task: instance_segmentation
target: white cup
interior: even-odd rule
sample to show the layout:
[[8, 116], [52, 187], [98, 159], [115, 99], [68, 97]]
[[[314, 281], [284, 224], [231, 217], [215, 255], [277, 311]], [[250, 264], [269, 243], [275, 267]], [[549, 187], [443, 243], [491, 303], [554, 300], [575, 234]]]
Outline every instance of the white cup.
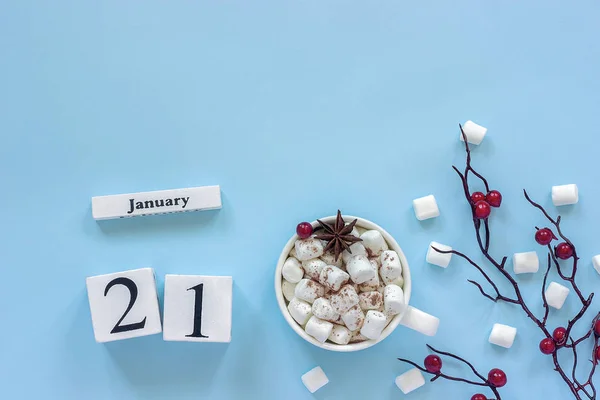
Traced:
[[[290, 315], [282, 290], [282, 267], [299, 237], [295, 234], [287, 243], [280, 255], [275, 273], [275, 291], [279, 307], [284, 317], [293, 330], [303, 339], [316, 346], [330, 351], [345, 352], [359, 351], [370, 347], [383, 340], [393, 332], [399, 324], [431, 336], [435, 335], [437, 328], [432, 331], [429, 327], [425, 330], [421, 329], [427, 322], [438, 319], [411, 306], [407, 306], [403, 312], [395, 316], [385, 328], [378, 340], [368, 340], [361, 342], [344, 345], [340, 345], [328, 342], [322, 343], [307, 334], [299, 324]], [[356, 226], [368, 230], [377, 230], [381, 232], [389, 247], [397, 253], [402, 264], [404, 283], [403, 289], [406, 304], [409, 304], [412, 286], [410, 271], [406, 257], [400, 247], [391, 235], [379, 226], [368, 220], [352, 216], [343, 216], [344, 221], [348, 222], [357, 219]], [[330, 216], [320, 220], [326, 223], [334, 223], [337, 216]], [[314, 229], [320, 225], [315, 221], [311, 223]]]

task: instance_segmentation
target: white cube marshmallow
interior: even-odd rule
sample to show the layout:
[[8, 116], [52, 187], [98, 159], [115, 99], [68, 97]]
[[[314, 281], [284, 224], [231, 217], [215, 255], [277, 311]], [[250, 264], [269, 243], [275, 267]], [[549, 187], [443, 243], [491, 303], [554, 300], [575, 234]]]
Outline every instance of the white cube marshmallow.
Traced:
[[348, 273], [344, 271], [337, 267], [330, 265], [326, 265], [321, 271], [319, 278], [319, 282], [328, 289], [334, 291], [339, 291], [341, 287], [349, 281], [350, 277]]
[[399, 376], [394, 380], [398, 388], [405, 394], [407, 394], [419, 388], [425, 384], [425, 380], [423, 375], [419, 369], [415, 368], [410, 370]]
[[336, 261], [334, 253], [327, 251], [319, 258], [323, 261], [328, 265], [333, 265], [339, 268], [343, 267], [343, 259], [340, 255]]
[[597, 255], [592, 258], [593, 265], [596, 271], [600, 274], [600, 255]]
[[350, 247], [351, 253], [346, 250], [345, 249], [342, 253], [342, 258], [344, 263], [347, 264], [352, 256], [358, 255], [362, 255], [367, 256], [367, 251], [363, 244], [361, 242], [357, 242], [350, 245]]
[[334, 325], [331, 333], [328, 339], [332, 342], [341, 345], [345, 345], [349, 343], [351, 338], [351, 331], [344, 326]]
[[295, 246], [296, 258], [301, 261], [304, 261], [312, 259], [317, 258], [323, 255], [323, 246], [321, 241], [312, 237], [307, 239], [300, 239], [295, 242]]
[[435, 336], [437, 332], [440, 323], [439, 318], [426, 313], [411, 306], [408, 306], [400, 322], [402, 325], [428, 336]]
[[383, 304], [383, 295], [377, 291], [372, 291], [368, 292], [364, 292], [359, 294], [359, 305], [361, 309], [366, 310], [378, 310]]
[[500, 346], [506, 348], [511, 348], [514, 342], [517, 333], [517, 329], [513, 327], [506, 325], [495, 323], [493, 326], [491, 333], [489, 337], [489, 342], [495, 345]]
[[359, 289], [360, 292], [364, 292], [377, 291], [380, 285], [379, 276], [376, 274], [373, 278], [369, 280], [358, 285]]
[[[477, 145], [481, 143], [485, 136], [488, 129], [469, 120], [462, 126], [462, 128], [467, 138], [467, 142]], [[461, 132], [460, 136], [460, 140], [464, 142], [464, 139]]]
[[312, 315], [311, 309], [311, 305], [306, 302], [294, 297], [288, 305], [288, 310], [293, 319], [300, 325], [304, 326]]
[[557, 309], [561, 309], [569, 293], [569, 288], [555, 282], [551, 282], [548, 287], [545, 293], [546, 300], [549, 306], [553, 307]]
[[387, 319], [385, 315], [379, 311], [369, 310], [366, 315], [365, 320], [360, 332], [364, 336], [372, 340], [376, 340], [380, 337], [383, 330], [387, 324]]
[[304, 275], [304, 271], [300, 263], [296, 258], [290, 257], [285, 262], [282, 268], [282, 274], [284, 279], [292, 283], [298, 283], [302, 279]]
[[284, 297], [287, 301], [291, 301], [291, 299], [295, 297], [295, 288], [297, 284], [296, 283], [292, 283], [284, 279], [282, 283], [282, 290]]
[[363, 255], [353, 255], [349, 260], [346, 266], [346, 268], [353, 282], [358, 284], [363, 283], [373, 278], [377, 275], [377, 271], [375, 270], [367, 257]]
[[435, 198], [432, 194], [424, 197], [418, 198], [413, 200], [413, 206], [416, 217], [419, 220], [424, 220], [440, 216], [440, 212]]
[[369, 339], [361, 334], [359, 329], [355, 331], [351, 332], [350, 342], [348, 343], [356, 343], [365, 341]]
[[315, 392], [330, 382], [327, 377], [321, 368], [322, 367], [317, 367], [304, 374], [301, 378], [303, 383], [310, 393], [314, 393]]
[[339, 314], [343, 314], [355, 305], [359, 303], [359, 298], [357, 293], [355, 289], [352, 285], [344, 285], [339, 292], [335, 293], [330, 296], [330, 301], [333, 308], [335, 312]]
[[317, 259], [306, 260], [302, 262], [302, 267], [308, 276], [312, 279], [318, 281], [322, 270], [327, 264], [320, 259], [316, 258]]
[[432, 241], [429, 246], [428, 251], [426, 257], [426, 261], [431, 264], [446, 268], [449, 264], [451, 260], [452, 253], [440, 253], [433, 248], [443, 251], [452, 251], [452, 247], [438, 243], [439, 242]]
[[384, 308], [385, 312], [389, 315], [395, 315], [403, 312], [406, 306], [403, 289], [396, 285], [391, 284], [385, 287], [383, 296], [384, 298]]
[[578, 202], [578, 188], [576, 184], [567, 184], [569, 185], [552, 186], [552, 201], [555, 206], [559, 206], [575, 204]]
[[379, 256], [383, 250], [388, 250], [388, 245], [380, 231], [376, 230], [368, 230], [360, 236], [363, 245], [367, 250], [369, 257]]
[[346, 326], [349, 330], [354, 331], [360, 329], [363, 325], [365, 319], [365, 315], [361, 308], [357, 304], [351, 308], [347, 312], [341, 315], [343, 321]]
[[515, 253], [513, 256], [513, 268], [515, 274], [530, 273], [536, 273], [539, 269], [539, 259], [536, 251], [531, 252]]
[[320, 319], [332, 322], [338, 320], [339, 316], [333, 309], [329, 300], [324, 298], [319, 298], [314, 301], [312, 308], [312, 314]]
[[303, 300], [311, 304], [318, 298], [323, 296], [325, 293], [324, 287], [320, 284], [309, 279], [302, 279], [297, 285], [295, 289], [295, 296], [299, 299]]
[[327, 321], [322, 320], [313, 315], [306, 324], [305, 329], [306, 333], [315, 338], [318, 342], [324, 343], [330, 335], [333, 327], [333, 324]]
[[383, 251], [380, 257], [380, 262], [381, 266], [379, 269], [379, 273], [382, 279], [385, 283], [390, 283], [400, 277], [402, 273], [402, 267], [399, 256], [395, 251], [387, 250]]

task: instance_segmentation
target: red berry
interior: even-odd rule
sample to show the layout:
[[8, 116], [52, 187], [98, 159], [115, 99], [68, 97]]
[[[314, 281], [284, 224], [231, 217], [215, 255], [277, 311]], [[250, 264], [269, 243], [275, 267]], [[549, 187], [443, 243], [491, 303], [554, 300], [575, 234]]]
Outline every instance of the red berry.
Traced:
[[543, 228], [536, 231], [535, 238], [536, 242], [541, 245], [547, 245], [551, 243], [554, 238], [554, 235], [552, 231], [548, 228]]
[[305, 239], [311, 236], [313, 232], [313, 228], [311, 224], [307, 222], [303, 222], [299, 224], [298, 223], [296, 230], [297, 235], [301, 238]]
[[491, 190], [486, 196], [486, 200], [489, 204], [490, 206], [495, 207], [500, 207], [502, 200], [502, 196], [500, 192], [496, 190]]
[[432, 354], [433, 355], [429, 355], [425, 358], [424, 363], [425, 367], [428, 372], [436, 374], [439, 373], [442, 367], [442, 361], [440, 357]]
[[593, 328], [594, 328], [594, 332], [596, 336], [600, 336], [600, 320], [599, 320], [595, 322]]
[[507, 382], [507, 378], [505, 373], [501, 369], [493, 368], [488, 374], [488, 379], [489, 383], [493, 385], [495, 387], [503, 387]]
[[556, 344], [560, 346], [561, 345], [563, 345], [566, 341], [566, 335], [567, 331], [566, 328], [562, 327], [557, 327], [553, 332], [553, 338]]
[[556, 257], [561, 258], [559, 259], [565, 260], [573, 256], [573, 250], [572, 246], [565, 242], [561, 242], [563, 243], [558, 244], [555, 249], [555, 253]]
[[491, 212], [491, 208], [489, 204], [485, 201], [480, 201], [475, 204], [475, 216], [479, 219], [487, 219], [489, 216]]
[[556, 350], [556, 346], [554, 340], [551, 338], [545, 338], [540, 342], [539, 346], [540, 350], [543, 354], [551, 354]]
[[472, 204], [476, 205], [479, 201], [483, 201], [486, 200], [486, 196], [481, 192], [475, 192], [471, 194], [471, 200]]
[[474, 395], [471, 398], [471, 400], [488, 400], [486, 395], [479, 393]]

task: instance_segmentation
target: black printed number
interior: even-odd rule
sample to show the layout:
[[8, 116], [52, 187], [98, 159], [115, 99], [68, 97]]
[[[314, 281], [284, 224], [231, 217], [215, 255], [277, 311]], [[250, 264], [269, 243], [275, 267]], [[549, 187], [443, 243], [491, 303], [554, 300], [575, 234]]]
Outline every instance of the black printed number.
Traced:
[[128, 278], [123, 277], [119, 277], [109, 282], [104, 291], [104, 296], [108, 296], [107, 295], [110, 289], [114, 286], [119, 285], [123, 285], [129, 290], [130, 294], [130, 300], [128, 305], [124, 313], [111, 331], [110, 334], [125, 332], [144, 328], [146, 321], [146, 317], [140, 322], [129, 324], [124, 325], [120, 325], [132, 308], [137, 298], [138, 294], [138, 289], [134, 281]]
[[193, 332], [185, 337], [208, 338], [208, 336], [202, 335], [201, 331], [202, 323], [202, 317], [203, 295], [203, 284], [200, 284], [188, 289], [189, 290], [195, 290], [194, 320]]

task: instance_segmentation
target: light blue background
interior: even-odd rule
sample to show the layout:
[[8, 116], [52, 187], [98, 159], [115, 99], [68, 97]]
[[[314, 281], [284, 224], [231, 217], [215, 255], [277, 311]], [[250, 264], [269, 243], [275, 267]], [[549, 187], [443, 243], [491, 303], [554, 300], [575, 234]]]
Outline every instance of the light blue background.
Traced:
[[[209, 2], [187, 1], [52, 1], [4, 0], [0, 6], [0, 172], [1, 268], [0, 398], [14, 399], [311, 399], [299, 376], [321, 364], [331, 383], [313, 396], [318, 399], [404, 399], [392, 381], [409, 368], [395, 359], [400, 356], [422, 361], [426, 342], [465, 356], [483, 371], [499, 366], [507, 372], [510, 383], [501, 391], [506, 399], [565, 399], [571, 396], [546, 357], [537, 350], [540, 334], [516, 307], [485, 301], [465, 279], [479, 277], [475, 270], [456, 258], [447, 270], [425, 264], [426, 245], [433, 239], [477, 256], [470, 215], [451, 165], [465, 163], [456, 125], [470, 119], [490, 128], [483, 145], [474, 151], [475, 164], [505, 196], [504, 206], [491, 217], [495, 233], [491, 252], [498, 256], [535, 249], [532, 226], [546, 223], [521, 197], [523, 187], [555, 213], [548, 197], [552, 184], [579, 183], [581, 202], [563, 210], [565, 230], [577, 244], [581, 259], [580, 282], [586, 294], [599, 287], [600, 279], [589, 262], [600, 249], [596, 225], [600, 219], [598, 173], [600, 85], [599, 6], [596, 1], [414, 1], [295, 1]], [[438, 336], [430, 339], [401, 327], [381, 345], [356, 354], [333, 354], [316, 348], [296, 337], [279, 313], [272, 288], [273, 270], [281, 249], [299, 221], [332, 214], [338, 209], [378, 222], [396, 237], [408, 256], [414, 281], [412, 304], [442, 318]], [[232, 275], [234, 279], [233, 341], [228, 345], [163, 342], [160, 335], [102, 345], [94, 343], [84, 277], [146, 266], [155, 267], [161, 293], [165, 273]], [[212, 184], [223, 185], [223, 210], [96, 223], [91, 216], [91, 196]], [[468, 399], [476, 390], [465, 385], [442, 381], [429, 384], [405, 398], [422, 399]], [[441, 217], [421, 224], [413, 217], [411, 199], [435, 193], [441, 209]], [[487, 337], [494, 321], [515, 326], [520, 330], [512, 350], [490, 346]], [[540, 313], [540, 274], [518, 278], [535, 312]], [[571, 295], [562, 311], [552, 311], [551, 328], [565, 322], [579, 307]], [[586, 321], [600, 308], [598, 299]]]

